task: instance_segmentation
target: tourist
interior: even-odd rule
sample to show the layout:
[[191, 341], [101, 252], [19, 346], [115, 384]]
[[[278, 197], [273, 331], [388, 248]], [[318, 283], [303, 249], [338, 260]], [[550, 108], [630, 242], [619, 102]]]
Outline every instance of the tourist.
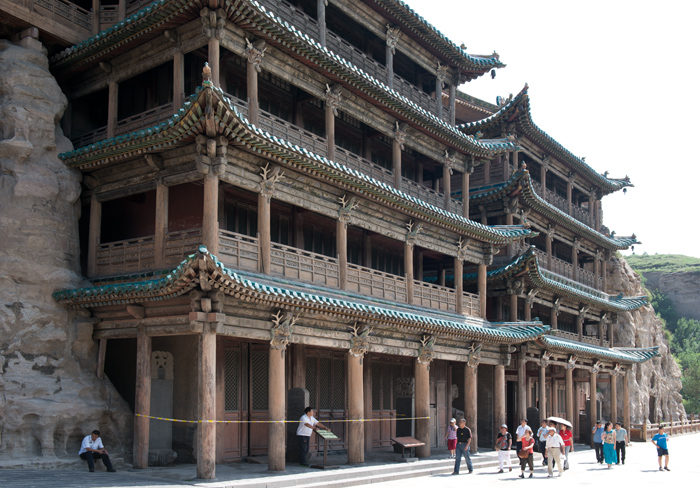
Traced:
[[[653, 437], [651, 442], [657, 449], [658, 461], [659, 467], [659, 471], [664, 471], [662, 470], [671, 471], [668, 467], [669, 461], [669, 454], [667, 445], [668, 437], [663, 426], [660, 426], [657, 434]], [[665, 464], [662, 469], [662, 457], [665, 457]]]
[[520, 425], [517, 427], [516, 432], [516, 437], [517, 447], [518, 451], [521, 450], [521, 440], [527, 428], [531, 430], [527, 423], [529, 421], [525, 418], [524, 418], [520, 420]]
[[471, 430], [466, 425], [466, 419], [460, 419], [459, 423], [459, 427], [457, 430], [457, 436], [456, 457], [453, 475], [458, 475], [462, 457], [465, 457], [469, 473], [473, 473], [473, 468], [469, 453], [469, 448], [472, 437]]
[[616, 444], [616, 434], [615, 430], [613, 430], [611, 422], [606, 422], [602, 436], [603, 444], [604, 460], [610, 470], [612, 464], [617, 464], [617, 458], [615, 450]]
[[452, 418], [447, 428], [447, 433], [445, 437], [447, 444], [448, 449], [450, 452], [449, 458], [451, 459], [455, 458], [455, 454], [457, 441], [456, 430], [457, 432], [456, 419]]
[[[520, 478], [524, 478], [526, 464], [529, 465], [530, 471], [529, 479], [533, 477], [534, 465], [533, 459], [534, 453], [534, 448], [535, 440], [532, 436], [532, 431], [528, 428], [525, 432], [521, 440], [521, 444], [522, 448], [518, 453], [519, 458], [520, 462], [521, 471]], [[522, 456], [522, 451], [526, 451], [528, 455], [525, 457]]]
[[595, 427], [592, 430], [596, 459], [599, 464], [602, 464], [604, 459], [603, 453], [602, 436], [604, 430], [602, 421], [598, 420]]
[[537, 436], [539, 440], [539, 450], [543, 457], [542, 465], [545, 466], [547, 465], [546, 444], [546, 439], [549, 431], [547, 421], [542, 419], [541, 426], [537, 432]]
[[615, 423], [616, 435], [616, 444], [617, 464], [620, 464], [620, 461], [624, 466], [625, 462], [626, 452], [626, 448], [629, 444], [629, 439], [627, 431], [622, 426], [620, 422]]
[[511, 455], [510, 451], [512, 447], [512, 435], [508, 432], [508, 428], [506, 424], [503, 424], [500, 428], [499, 434], [497, 435], [496, 448], [498, 452], [499, 469], [498, 473], [503, 473], [505, 464], [507, 464], [510, 472], [512, 471]]
[[314, 417], [314, 410], [310, 407], [306, 407], [304, 411], [305, 412], [300, 419], [296, 434], [300, 450], [300, 465], [308, 467], [307, 456], [309, 449], [309, 443], [312, 432], [318, 430], [319, 427], [326, 429], [328, 428], [316, 420]]
[[549, 433], [546, 442], [548, 461], [548, 477], [553, 477], [553, 466], [556, 461], [558, 472], [558, 476], [562, 475], [563, 471], [561, 458], [564, 456], [564, 442], [563, 440], [554, 427], [549, 427]]
[[89, 470], [89, 472], [94, 472], [94, 460], [101, 460], [107, 469], [108, 472], [116, 472], [111, 463], [108, 453], [103, 444], [98, 430], [94, 430], [91, 434], [85, 437], [82, 442], [79, 452], [79, 457], [87, 461]]
[[569, 462], [570, 452], [574, 452], [573, 439], [573, 435], [570, 429], [569, 431], [566, 424], [561, 424], [561, 429], [559, 430], [559, 434], [563, 440], [565, 445], [565, 452], [564, 452], [566, 459], [565, 458], [563, 469], [568, 471], [569, 467]]

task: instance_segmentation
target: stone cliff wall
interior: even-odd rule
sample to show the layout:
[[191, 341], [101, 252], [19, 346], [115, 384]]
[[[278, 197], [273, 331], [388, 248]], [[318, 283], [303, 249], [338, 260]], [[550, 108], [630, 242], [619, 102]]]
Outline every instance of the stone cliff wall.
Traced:
[[651, 290], [658, 290], [664, 293], [672, 302], [675, 305], [678, 316], [683, 317], [700, 320], [700, 302], [697, 300], [700, 295], [700, 272], [696, 271], [690, 271], [688, 272], [676, 272], [672, 273], [652, 272], [644, 273], [647, 288]]
[[[650, 347], [659, 346], [660, 356], [634, 367], [633, 374], [628, 376], [630, 391], [631, 419], [633, 423], [640, 423], [649, 418], [652, 422], [678, 420], [685, 415], [681, 394], [681, 372], [670, 352], [668, 343], [664, 336], [663, 324], [649, 305], [635, 311], [620, 314], [618, 323], [615, 327], [614, 342], [615, 347]], [[608, 268], [608, 293], [615, 294], [622, 293], [627, 296], [645, 295], [639, 275], [634, 272], [624, 259], [613, 259]], [[622, 413], [622, 381], [618, 381], [618, 411]], [[608, 392], [604, 392], [604, 397], [609, 398]]]
[[68, 102], [48, 69], [48, 61], [40, 42], [26, 37], [19, 46], [0, 39], [0, 234], [3, 238], [0, 251], [0, 466], [56, 464], [61, 458], [74, 463], [83, 436], [96, 428], [101, 429], [104, 442], [111, 451], [125, 455], [131, 448], [131, 439], [119, 438], [115, 433], [131, 433], [132, 416], [128, 407], [107, 379], [96, 378], [96, 345], [92, 338], [92, 324], [56, 303], [50, 294], [58, 289], [84, 285], [79, 271], [78, 221], [80, 209], [80, 173], [67, 168], [56, 155], [73, 147], [63, 135], [58, 123]]

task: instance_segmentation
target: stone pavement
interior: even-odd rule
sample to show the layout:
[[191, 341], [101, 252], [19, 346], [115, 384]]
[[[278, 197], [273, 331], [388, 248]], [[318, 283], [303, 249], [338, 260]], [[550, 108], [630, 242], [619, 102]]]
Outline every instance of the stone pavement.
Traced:
[[[323, 478], [331, 473], [339, 479], [351, 470], [362, 470], [369, 473], [388, 465], [397, 472], [407, 465], [396, 462], [400, 455], [386, 452], [372, 454], [365, 466], [357, 467], [342, 465], [341, 469], [333, 471], [314, 470], [291, 464], [285, 473], [269, 473], [265, 464], [236, 463], [217, 466], [217, 481], [194, 480], [195, 469], [194, 465], [179, 465], [169, 468], [150, 468], [146, 470], [121, 469], [116, 473], [97, 472], [88, 474], [86, 467], [79, 469], [0, 469], [0, 488], [9, 488], [180, 488], [187, 486], [218, 488], [254, 485], [270, 487], [279, 486], [284, 482], [299, 487], [323, 484]], [[659, 472], [655, 450], [650, 443], [633, 443], [628, 452], [626, 465], [614, 466], [609, 470], [594, 462], [594, 452], [585, 446], [577, 446], [577, 451], [571, 457], [571, 468], [560, 478], [548, 479], [546, 470], [536, 456], [535, 479], [556, 483], [566, 482], [568, 486], [618, 485], [631, 486], [649, 486], [653, 483], [673, 484], [700, 478], [700, 464], [695, 459], [696, 446], [700, 440], [700, 433], [670, 438], [671, 472]], [[504, 486], [503, 482], [518, 481], [519, 468], [515, 467], [512, 473], [497, 474], [494, 466], [495, 452], [484, 452], [472, 458], [475, 462], [474, 474], [468, 475], [463, 463], [461, 476], [452, 476], [443, 451], [438, 451], [430, 461], [417, 461], [409, 465], [416, 467], [430, 463], [441, 465], [441, 469], [434, 470], [431, 475], [379, 483], [371, 482], [372, 488], [425, 488], [426, 483], [450, 488], [476, 482], [481, 486]], [[329, 456], [329, 463], [341, 463], [344, 456]], [[350, 483], [355, 486], [367, 486], [358, 481]]]

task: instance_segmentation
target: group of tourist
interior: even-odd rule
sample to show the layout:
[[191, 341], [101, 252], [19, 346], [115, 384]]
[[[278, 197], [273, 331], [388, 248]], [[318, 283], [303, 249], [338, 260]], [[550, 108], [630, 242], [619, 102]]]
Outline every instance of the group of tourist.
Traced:
[[620, 422], [616, 422], [613, 429], [613, 422], [606, 422], [604, 426], [602, 421], [598, 420], [596, 425], [592, 430], [593, 439], [597, 462], [600, 464], [607, 464], [608, 470], [614, 464], [625, 464], [626, 452], [626, 448], [629, 443], [629, 436], [626, 430], [622, 426]]

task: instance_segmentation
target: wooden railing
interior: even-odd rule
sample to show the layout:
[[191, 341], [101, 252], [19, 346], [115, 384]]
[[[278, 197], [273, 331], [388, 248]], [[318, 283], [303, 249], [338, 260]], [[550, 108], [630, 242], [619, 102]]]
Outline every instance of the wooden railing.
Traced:
[[[575, 341], [579, 341], [579, 337], [577, 333], [556, 329], [556, 336], [559, 337]], [[580, 342], [586, 343], [594, 345], [601, 345], [599, 337], [589, 336], [583, 335]], [[610, 347], [610, 342], [607, 340], [603, 340], [603, 347]]]
[[643, 423], [633, 423], [628, 427], [630, 432], [630, 440], [645, 442], [651, 439], [657, 432], [662, 424], [665, 428], [665, 433], [671, 436], [700, 432], [700, 418], [696, 415], [684, 420], [669, 422], [653, 423], [646, 421]]
[[367, 268], [352, 264], [348, 264], [348, 291], [354, 292], [369, 296], [391, 300], [402, 303], [407, 303], [406, 279], [403, 277]]
[[252, 237], [224, 230], [219, 230], [219, 259], [228, 267], [258, 271], [259, 269], [259, 239], [256, 237]]
[[130, 239], [106, 243], [100, 245], [97, 251], [97, 274], [102, 276], [151, 270], [155, 267], [155, 249], [154, 236], [146, 236], [140, 238]]
[[202, 232], [201, 228], [196, 228], [183, 231], [171, 232], [166, 235], [164, 254], [164, 266], [176, 266], [184, 260], [188, 256], [198, 251], [198, 247], [202, 242]]
[[86, 34], [92, 34], [92, 13], [71, 2], [63, 0], [19, 0], [21, 4], [29, 9], [38, 13], [45, 17], [50, 18], [64, 24], [84, 30]]
[[115, 130], [115, 135], [124, 134], [146, 128], [151, 127], [173, 115], [173, 102], [168, 103], [148, 110], [124, 119], [117, 122]]
[[394, 186], [394, 176], [391, 170], [384, 168], [341, 147], [336, 146], [335, 162], [346, 166], [369, 176], [377, 180], [390, 186]]
[[100, 26], [105, 25], [109, 26], [113, 25], [119, 21], [119, 5], [100, 5], [100, 17], [99, 15]]
[[464, 291], [462, 299], [462, 313], [469, 316], [476, 317], [481, 317], [481, 311], [480, 298], [478, 294], [469, 293]]
[[326, 139], [303, 129], [283, 119], [273, 115], [263, 110], [259, 110], [259, 120], [258, 127], [274, 135], [291, 143], [307, 149], [320, 156], [327, 157], [327, 144]]
[[420, 281], [414, 280], [413, 291], [413, 304], [419, 306], [453, 312], [455, 311], [455, 290], [434, 284], [427, 283]]
[[583, 208], [576, 205], [572, 205], [572, 217], [590, 227], [591, 222], [591, 218], [589, 210]]
[[571, 214], [569, 214], [569, 209], [568, 200], [564, 198], [552, 191], [547, 189], [543, 189], [540, 183], [533, 181], [531, 182], [536, 193], [546, 201], [570, 216], [586, 225], [590, 226], [591, 220], [590, 222], [591, 216], [589, 210], [579, 206], [572, 204], [571, 209]]
[[107, 126], [103, 126], [92, 131], [86, 133], [82, 135], [71, 140], [73, 144], [74, 148], [79, 148], [107, 138]]
[[[548, 262], [547, 253], [536, 248], [534, 253], [538, 256], [538, 261], [541, 267], [566, 278], [571, 279], [573, 272], [573, 265], [556, 257], [552, 257], [552, 263], [551, 270]], [[595, 291], [596, 296], [604, 296], [599, 292], [602, 288], [602, 277], [596, 278], [594, 273], [582, 268], [578, 268], [577, 283]]]
[[339, 267], [337, 259], [287, 246], [276, 243], [272, 243], [271, 250], [271, 273], [293, 279], [333, 287], [339, 287]]

